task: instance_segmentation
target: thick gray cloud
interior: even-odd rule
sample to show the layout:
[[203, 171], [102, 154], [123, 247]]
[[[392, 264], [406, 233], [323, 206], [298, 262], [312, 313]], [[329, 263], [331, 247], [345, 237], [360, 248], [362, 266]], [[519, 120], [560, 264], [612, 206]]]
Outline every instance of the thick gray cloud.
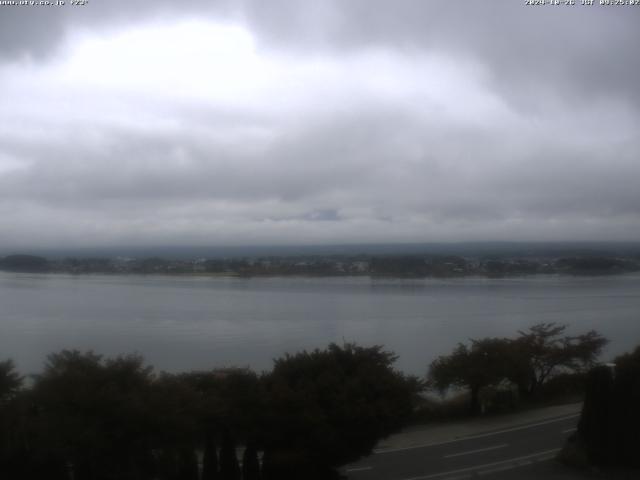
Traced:
[[639, 153], [640, 97], [637, 81], [640, 65], [634, 46], [640, 44], [639, 7], [563, 6], [527, 7], [518, 2], [328, 1], [308, 2], [287, 1], [193, 2], [91, 2], [87, 7], [0, 7], [0, 120], [5, 127], [0, 133], [0, 224], [2, 245], [51, 244], [179, 243], [184, 244], [480, 240], [635, 240], [640, 233]]
[[58, 49], [60, 43], [69, 32], [79, 28], [106, 31], [112, 28], [135, 25], [137, 22], [154, 21], [164, 17], [180, 18], [194, 16], [225, 16], [230, 13], [232, 2], [228, 1], [184, 0], [177, 2], [169, 0], [138, 0], [133, 3], [127, 0], [89, 1], [86, 6], [72, 6], [69, 0], [62, 6], [2, 6], [2, 13], [0, 17], [0, 54], [6, 58], [11, 58], [28, 56], [42, 58], [52, 54]]
[[555, 89], [572, 90], [579, 99], [589, 90], [612, 95], [626, 93], [640, 101], [636, 79], [640, 69], [640, 60], [635, 47], [640, 40], [640, 32], [637, 26], [640, 14], [637, 8], [608, 6], [566, 6], [528, 7], [511, 0], [497, 0], [490, 3], [469, 1], [461, 2], [425, 2], [421, 0], [401, 0], [397, 2], [362, 0], [323, 0], [316, 2], [302, 2], [295, 0], [216, 0], [187, 0], [179, 2], [168, 0], [113, 0], [93, 3], [86, 7], [4, 7], [0, 19], [0, 55], [11, 56], [28, 54], [42, 56], [54, 51], [66, 33], [75, 28], [106, 29], [142, 21], [196, 17], [239, 21], [248, 26], [262, 41], [284, 49], [294, 49], [303, 55], [310, 51], [329, 50], [335, 53], [370, 46], [408, 50], [432, 50], [479, 59], [490, 67], [495, 82], [514, 83], [511, 87], [515, 96], [524, 90]]

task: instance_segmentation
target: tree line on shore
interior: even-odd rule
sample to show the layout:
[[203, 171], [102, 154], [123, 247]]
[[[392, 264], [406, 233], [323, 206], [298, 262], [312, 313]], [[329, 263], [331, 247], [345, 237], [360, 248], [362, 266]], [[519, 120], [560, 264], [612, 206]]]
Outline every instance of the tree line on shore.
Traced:
[[566, 374], [582, 374], [592, 367], [607, 341], [595, 331], [573, 336], [567, 335], [565, 326], [547, 323], [533, 326], [514, 338], [487, 338], [474, 340], [433, 361], [425, 379], [406, 375], [393, 368], [397, 356], [380, 346], [362, 347], [354, 344], [330, 345], [324, 350], [306, 351], [276, 359], [272, 370], [258, 374], [248, 369], [232, 368], [181, 373], [157, 373], [137, 355], [106, 358], [94, 353], [65, 350], [48, 356], [42, 371], [26, 383], [9, 360], [0, 363], [0, 478], [68, 480], [241, 480], [329, 479], [338, 477], [337, 468], [370, 453], [378, 441], [406, 425], [421, 407], [425, 388], [441, 391], [452, 386], [469, 389], [469, 414], [480, 414], [480, 392], [507, 381], [526, 398], [539, 397], [545, 383]]
[[137, 258], [80, 258], [72, 257], [53, 260], [38, 256], [19, 254], [0, 258], [0, 270], [20, 272], [44, 272], [82, 274], [94, 273], [109, 274], [164, 274], [185, 275], [192, 274], [249, 276], [358, 276], [408, 278], [483, 276], [494, 278], [540, 274], [598, 275], [626, 273], [640, 270], [640, 261], [637, 256], [616, 257], [599, 255], [531, 258], [527, 257], [463, 257], [455, 255], [328, 255], [211, 259], [203, 258], [178, 260], [157, 257]]

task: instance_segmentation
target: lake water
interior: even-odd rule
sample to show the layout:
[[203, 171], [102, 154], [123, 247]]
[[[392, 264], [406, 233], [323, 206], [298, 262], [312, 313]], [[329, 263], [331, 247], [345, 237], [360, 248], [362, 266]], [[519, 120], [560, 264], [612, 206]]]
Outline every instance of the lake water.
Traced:
[[405, 280], [357, 278], [207, 278], [203, 277], [30, 275], [0, 272], [0, 359], [13, 358], [23, 373], [39, 371], [47, 354], [64, 348], [89, 349], [109, 355], [138, 352], [158, 369], [173, 371], [229, 366], [248, 366], [257, 370], [268, 369], [274, 358], [286, 353], [326, 346], [330, 342], [354, 341], [362, 345], [382, 344], [399, 355], [397, 366], [408, 373], [423, 374], [433, 357], [449, 352], [459, 341], [486, 336], [514, 336], [518, 330], [540, 322], [565, 322], [573, 333], [596, 329], [611, 340], [604, 359], [640, 344], [640, 275], [583, 278], [552, 276], [506, 279]]

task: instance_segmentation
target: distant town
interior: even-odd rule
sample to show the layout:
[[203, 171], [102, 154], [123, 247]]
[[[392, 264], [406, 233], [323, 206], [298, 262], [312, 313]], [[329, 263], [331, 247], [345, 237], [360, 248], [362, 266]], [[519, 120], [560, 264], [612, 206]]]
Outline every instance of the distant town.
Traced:
[[17, 272], [83, 274], [143, 274], [257, 277], [263, 276], [359, 276], [405, 278], [440, 278], [474, 276], [495, 278], [541, 274], [598, 275], [618, 274], [640, 271], [640, 259], [639, 255], [617, 256], [603, 256], [599, 255], [523, 257], [507, 256], [497, 257], [441, 255], [318, 255], [217, 258], [174, 259], [157, 257], [144, 257], [82, 258], [72, 257], [53, 259], [33, 255], [18, 254], [0, 257], [0, 270]]

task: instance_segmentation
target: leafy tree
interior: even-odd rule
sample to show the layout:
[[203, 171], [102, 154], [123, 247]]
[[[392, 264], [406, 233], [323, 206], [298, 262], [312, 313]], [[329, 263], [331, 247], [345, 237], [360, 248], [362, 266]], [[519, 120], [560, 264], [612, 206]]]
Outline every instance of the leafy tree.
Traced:
[[622, 355], [615, 359], [615, 372], [612, 396], [614, 400], [614, 405], [612, 413], [612, 430], [614, 450], [616, 454], [615, 463], [640, 468], [640, 345], [633, 352]]
[[[265, 402], [262, 383], [255, 373], [245, 368], [227, 368], [208, 371], [192, 372], [180, 375], [176, 377], [196, 395], [189, 410], [190, 414], [197, 424], [196, 438], [204, 438], [203, 479], [234, 478], [241, 474], [235, 454], [235, 447], [231, 448], [229, 443], [232, 437], [246, 444], [255, 443], [263, 435]], [[223, 440], [219, 460], [216, 452], [216, 441], [219, 437]]]
[[473, 415], [480, 413], [481, 409], [480, 402], [480, 392], [482, 388], [499, 382], [512, 374], [512, 364], [509, 360], [513, 353], [510, 340], [502, 338], [486, 338], [479, 340], [472, 340], [470, 346], [460, 343], [450, 355], [440, 356], [430, 364], [428, 376], [428, 383], [439, 390], [444, 391], [452, 386], [469, 388], [470, 394], [469, 412]]
[[14, 363], [10, 360], [0, 362], [0, 478], [10, 478], [18, 473], [15, 469], [18, 467], [17, 463], [21, 463], [25, 460], [21, 458], [23, 452], [21, 448], [20, 435], [17, 428], [20, 422], [16, 421], [18, 412], [16, 398], [22, 385], [23, 379], [15, 370]]
[[201, 403], [201, 395], [185, 378], [183, 374], [171, 374], [163, 372], [152, 382], [147, 409], [153, 417], [153, 421], [150, 426], [152, 433], [152, 444], [154, 448], [179, 451], [183, 448], [193, 446], [197, 439], [203, 438], [199, 434], [201, 430], [198, 414]]
[[7, 360], [0, 363], [0, 406], [5, 402], [11, 398], [18, 392], [22, 385], [23, 379], [15, 370], [15, 366], [12, 360]]
[[276, 360], [273, 371], [264, 378], [268, 404], [268, 417], [263, 440], [265, 451], [263, 462], [265, 479], [310, 478], [312, 474], [324, 479], [336, 467], [370, 453], [378, 440], [401, 428], [413, 410], [415, 397], [422, 386], [417, 379], [405, 376], [392, 368], [396, 356], [378, 346], [369, 348], [348, 344], [341, 347], [332, 343], [327, 349], [288, 355]]
[[519, 331], [520, 337], [515, 340], [516, 351], [519, 355], [519, 365], [525, 365], [515, 380], [519, 385], [521, 392], [530, 395], [535, 394], [538, 388], [542, 385], [552, 376], [560, 371], [585, 371], [593, 365], [608, 341], [594, 330], [575, 336], [564, 335], [567, 326], [553, 323], [541, 323], [531, 327], [526, 331]]
[[585, 399], [582, 414], [578, 426], [578, 434], [587, 439], [586, 444], [586, 452], [589, 460], [597, 464], [607, 464], [611, 455], [611, 436], [610, 431], [612, 427], [612, 401], [613, 377], [611, 369], [605, 366], [599, 366], [590, 370], [587, 376]]
[[[241, 473], [235, 453], [235, 438], [245, 445], [243, 473], [247, 480], [261, 478], [257, 450], [264, 450], [264, 478], [325, 478], [338, 466], [370, 452], [378, 440], [401, 427], [412, 412], [416, 395], [422, 386], [417, 379], [403, 375], [391, 368], [396, 356], [380, 347], [364, 348], [349, 344], [285, 357], [276, 361], [273, 371], [260, 377], [244, 368], [182, 374], [155, 374], [138, 356], [105, 358], [92, 352], [64, 351], [49, 356], [41, 374], [35, 377], [33, 386], [8, 403], [16, 406], [18, 430], [13, 426], [0, 429], [0, 476], [28, 480], [39, 478], [89, 480], [125, 479], [136, 480], [183, 480], [198, 477], [194, 451], [204, 447], [202, 479], [225, 478], [239, 480]], [[4, 384], [5, 399], [16, 395], [19, 384], [11, 363], [2, 362]], [[23, 448], [3, 448], [10, 443], [2, 435], [8, 431]], [[223, 439], [218, 462], [216, 439]]]
[[220, 476], [221, 480], [240, 480], [241, 473], [236, 453], [236, 445], [231, 435], [227, 432], [224, 433], [220, 453]]
[[254, 439], [262, 429], [261, 424], [264, 413], [264, 394], [260, 380], [254, 372], [244, 368], [227, 368], [201, 372], [193, 372], [182, 374], [177, 377], [196, 393], [198, 399], [193, 411], [202, 430], [204, 437], [208, 436], [212, 438], [225, 432], [233, 433], [235, 438], [245, 442]]
[[48, 452], [60, 461], [71, 463], [76, 480], [125, 477], [130, 471], [140, 471], [141, 479], [148, 462], [151, 426], [156, 420], [148, 408], [149, 386], [152, 378], [151, 367], [144, 367], [142, 358], [135, 356], [120, 357], [106, 360], [92, 352], [65, 351], [49, 356], [43, 374], [37, 377], [32, 394], [38, 412], [39, 439], [39, 450]]
[[158, 475], [160, 480], [180, 480], [180, 466], [176, 451], [169, 447], [165, 447], [160, 451], [158, 461]]
[[243, 480], [260, 480], [260, 467], [256, 447], [254, 443], [250, 442], [246, 447], [243, 456], [242, 472], [242, 476]]
[[178, 462], [179, 476], [180, 480], [199, 480], [198, 469], [198, 462], [196, 453], [194, 449], [186, 446], [180, 449], [179, 454]]
[[469, 388], [470, 394], [470, 412], [475, 415], [481, 411], [479, 397], [481, 389], [507, 379], [517, 384], [521, 393], [530, 396], [534, 395], [543, 384], [558, 373], [579, 372], [584, 371], [594, 364], [607, 340], [593, 330], [581, 335], [573, 336], [563, 335], [567, 326], [551, 323], [543, 323], [532, 326], [513, 340], [505, 338], [487, 338], [479, 340], [472, 340], [470, 345], [459, 344], [451, 354], [438, 357], [430, 366], [428, 376], [430, 385], [442, 391], [452, 386]]
[[215, 438], [214, 434], [207, 433], [205, 436], [205, 440], [203, 456], [202, 480], [219, 480], [218, 463], [218, 459]]
[[640, 404], [640, 346], [633, 352], [617, 357], [613, 365], [596, 367], [590, 370], [587, 376], [587, 386], [584, 405], [578, 427], [577, 438], [571, 439], [577, 446], [584, 449], [588, 459], [592, 464], [631, 467], [636, 468], [640, 467], [640, 412], [638, 408]]

